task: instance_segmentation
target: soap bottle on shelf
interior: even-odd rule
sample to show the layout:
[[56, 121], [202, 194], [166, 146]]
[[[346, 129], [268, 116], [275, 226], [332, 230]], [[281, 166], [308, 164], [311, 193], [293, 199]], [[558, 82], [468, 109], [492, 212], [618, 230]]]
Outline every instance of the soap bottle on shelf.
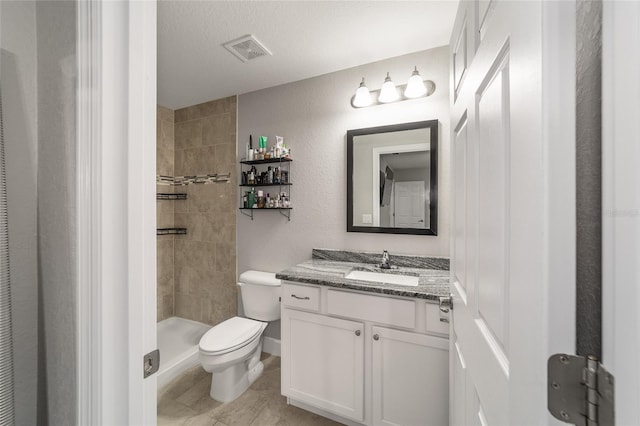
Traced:
[[256, 166], [252, 166], [249, 172], [248, 177], [248, 184], [253, 185], [251, 184], [256, 184], [256, 177], [257, 169], [254, 167]]
[[256, 202], [256, 195], [255, 188], [251, 188], [251, 189], [248, 195], [248, 208], [255, 208], [257, 207]]
[[263, 191], [259, 190], [261, 191], [258, 191], [257, 204], [257, 208], [264, 208], [265, 206], [265, 198], [263, 195]]

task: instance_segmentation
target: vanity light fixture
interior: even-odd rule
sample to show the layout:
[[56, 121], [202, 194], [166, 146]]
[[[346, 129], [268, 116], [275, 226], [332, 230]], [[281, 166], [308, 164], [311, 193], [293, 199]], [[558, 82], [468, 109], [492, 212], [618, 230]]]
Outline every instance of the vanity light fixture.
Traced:
[[407, 86], [404, 92], [404, 96], [412, 99], [421, 97], [427, 93], [427, 89], [422, 78], [419, 73], [416, 66], [411, 76], [408, 81]]
[[359, 87], [356, 91], [353, 101], [353, 105], [356, 107], [365, 107], [371, 105], [373, 101], [372, 100], [371, 94], [369, 90], [366, 86], [364, 77], [363, 77]]
[[366, 87], [364, 76], [355, 94], [351, 99], [351, 106], [354, 108], [359, 108], [390, 103], [430, 96], [434, 93], [436, 87], [434, 82], [430, 80], [423, 80], [416, 66], [406, 85], [396, 86], [391, 79], [390, 74], [388, 73], [380, 90], [371, 91]]
[[387, 72], [387, 75], [382, 86], [379, 97], [378, 96], [378, 101], [384, 103], [388, 103], [396, 101], [399, 97], [397, 89], [390, 77], [389, 72]]

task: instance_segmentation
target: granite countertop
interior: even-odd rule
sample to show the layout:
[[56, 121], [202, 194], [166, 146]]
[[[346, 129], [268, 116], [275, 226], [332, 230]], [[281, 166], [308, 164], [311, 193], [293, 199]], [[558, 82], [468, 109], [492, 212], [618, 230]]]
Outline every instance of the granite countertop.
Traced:
[[[440, 296], [450, 296], [448, 261], [447, 259], [416, 257], [417, 262], [407, 261], [407, 257], [391, 256], [392, 265], [399, 264], [397, 269], [386, 270], [379, 268], [377, 264], [371, 262], [372, 257], [363, 257], [361, 253], [354, 257], [351, 253], [344, 256], [334, 254], [338, 251], [332, 251], [327, 255], [327, 250], [320, 251], [314, 248], [313, 258], [276, 274], [276, 278], [283, 280], [318, 285], [384, 294], [418, 298], [434, 301], [438, 301]], [[388, 274], [418, 276], [418, 286], [414, 286], [349, 279], [344, 277], [353, 270], [366, 271]], [[425, 268], [425, 266], [438, 267], [442, 269], [435, 269]], [[446, 270], [442, 264], [441, 260], [446, 260]], [[422, 267], [403, 266], [407, 264], [412, 264]], [[356, 259], [361, 261], [354, 263]], [[427, 260], [426, 264], [422, 260]]]

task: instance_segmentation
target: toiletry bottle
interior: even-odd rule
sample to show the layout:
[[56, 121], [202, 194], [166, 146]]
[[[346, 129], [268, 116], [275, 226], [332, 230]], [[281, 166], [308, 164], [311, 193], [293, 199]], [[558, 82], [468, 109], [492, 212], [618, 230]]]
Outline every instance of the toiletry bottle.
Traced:
[[264, 208], [264, 200], [263, 191], [261, 190], [258, 191], [257, 202], [257, 207], [260, 208]]
[[273, 171], [271, 166], [269, 166], [268, 169], [267, 173], [268, 173], [267, 183], [270, 184], [274, 183], [273, 182]]
[[265, 206], [266, 208], [270, 208], [271, 206], [271, 200], [270, 195], [268, 192], [266, 196]]
[[256, 208], [256, 197], [255, 188], [251, 188], [251, 191], [249, 192], [248, 199], [248, 204], [249, 208]]

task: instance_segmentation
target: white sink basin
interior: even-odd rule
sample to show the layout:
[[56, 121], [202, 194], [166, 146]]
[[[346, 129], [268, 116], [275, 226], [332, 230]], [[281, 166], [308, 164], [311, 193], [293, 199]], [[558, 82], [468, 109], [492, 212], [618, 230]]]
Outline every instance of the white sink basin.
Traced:
[[365, 281], [378, 282], [411, 286], [418, 286], [419, 280], [418, 276], [399, 275], [395, 274], [381, 273], [365, 271], [359, 271], [352, 271], [345, 276], [345, 278]]

